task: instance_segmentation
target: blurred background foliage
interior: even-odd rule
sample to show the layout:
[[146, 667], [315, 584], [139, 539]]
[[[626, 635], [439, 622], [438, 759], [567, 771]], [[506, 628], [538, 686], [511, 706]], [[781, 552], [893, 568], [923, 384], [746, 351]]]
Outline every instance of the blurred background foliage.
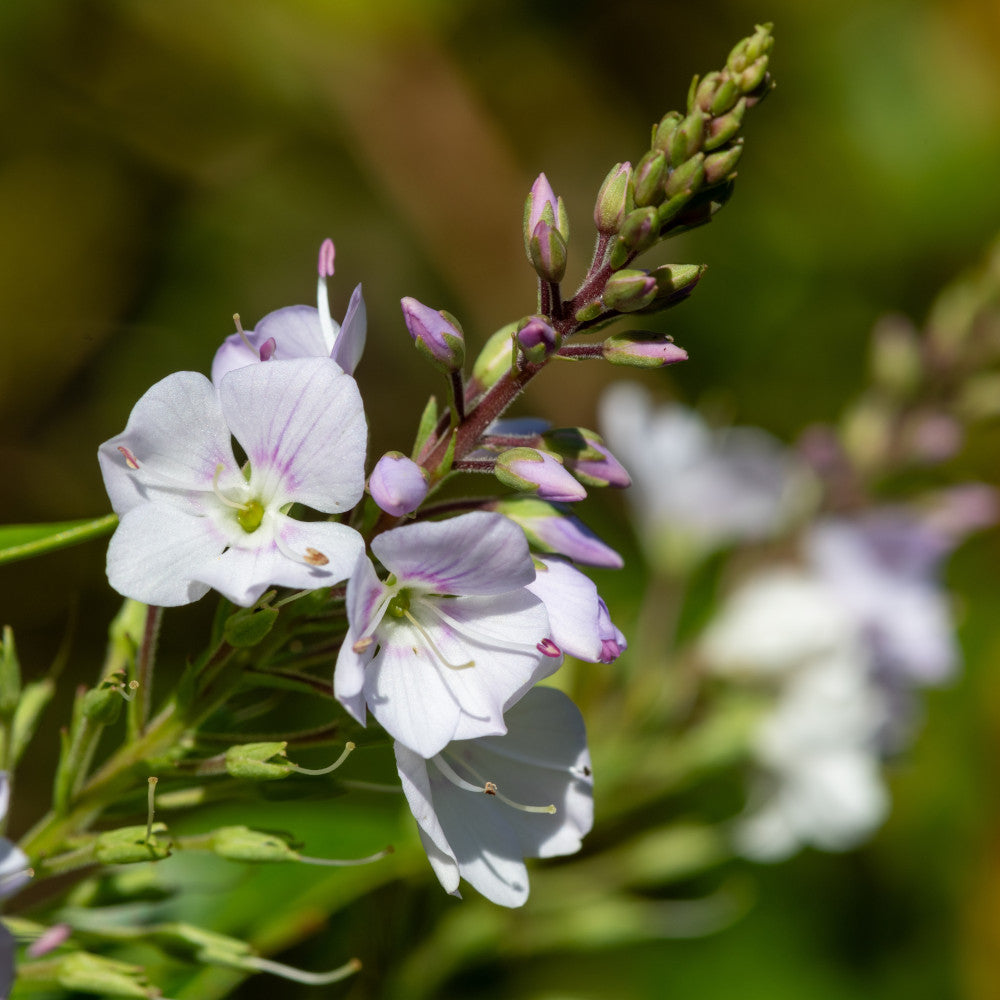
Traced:
[[[804, 425], [835, 418], [862, 380], [870, 327], [887, 310], [922, 319], [937, 290], [980, 257], [1000, 227], [1000, 7], [992, 0], [769, 1], [444, 0], [6, 0], [0, 7], [0, 437], [0, 522], [63, 520], [107, 511], [94, 453], [152, 382], [178, 369], [206, 369], [236, 310], [248, 326], [277, 306], [313, 301], [315, 253], [324, 236], [336, 239], [335, 316], [362, 280], [370, 314], [368, 351], [359, 373], [371, 425], [371, 453], [408, 448], [425, 395], [442, 387], [412, 353], [397, 303], [404, 294], [457, 314], [472, 345], [534, 307], [534, 282], [521, 250], [520, 208], [540, 169], [566, 200], [575, 232], [567, 285], [587, 267], [593, 197], [610, 164], [642, 154], [651, 122], [683, 103], [691, 76], [720, 66], [732, 44], [761, 20], [775, 21], [774, 95], [749, 117], [735, 198], [712, 224], [671, 242], [660, 259], [710, 265], [694, 299], [657, 322], [690, 351], [690, 363], [646, 379], [660, 391], [792, 439]], [[966, 676], [928, 699], [925, 729], [913, 750], [893, 764], [894, 815], [871, 845], [846, 857], [806, 853], [774, 869], [733, 863], [706, 883], [693, 877], [648, 888], [649, 910], [635, 929], [600, 894], [606, 873], [587, 852], [602, 847], [601, 864], [639, 865], [635, 827], [601, 823], [600, 779], [596, 833], [581, 860], [536, 869], [525, 915], [444, 897], [416, 852], [358, 879], [271, 870], [252, 881], [233, 875], [231, 910], [244, 890], [289, 898], [270, 923], [304, 921], [317, 931], [286, 958], [318, 969], [360, 954], [367, 968], [355, 981], [304, 995], [545, 998], [759, 997], [986, 998], [1000, 996], [1000, 835], [996, 763], [1000, 742], [1000, 637], [993, 608], [999, 547], [994, 533], [964, 548], [948, 570], [962, 613]], [[3, 621], [15, 626], [26, 674], [42, 674], [65, 640], [72, 641], [63, 699], [47, 717], [53, 738], [73, 683], [91, 678], [116, 600], [103, 581], [103, 545], [94, 544], [0, 573]], [[564, 422], [593, 424], [596, 394], [616, 371], [582, 364], [537, 381], [521, 409]], [[589, 500], [587, 520], [627, 553], [628, 570], [599, 582], [625, 631], [636, 617], [646, 574], [614, 497]], [[282, 822], [336, 857], [373, 850], [332, 801], [330, 824]], [[608, 746], [629, 722], [596, 710], [609, 684], [581, 679], [576, 691], [590, 720], [598, 779]], [[164, 662], [198, 648], [207, 609], [193, 608], [168, 616]], [[996, 483], [997, 435], [984, 430], [965, 458], [964, 474]], [[17, 834], [42, 811], [48, 790], [22, 778], [12, 831]], [[384, 881], [351, 909], [296, 907], [297, 893], [341, 893], [343, 901]], [[732, 806], [733, 789], [709, 789], [707, 804], [681, 795], [661, 821], [710, 811], [712, 794]], [[242, 986], [240, 996], [300, 995], [261, 977]], [[54, 738], [41, 741], [27, 773], [51, 774]], [[554, 896], [578, 901], [564, 932]], [[669, 761], [636, 760], [640, 773]]]

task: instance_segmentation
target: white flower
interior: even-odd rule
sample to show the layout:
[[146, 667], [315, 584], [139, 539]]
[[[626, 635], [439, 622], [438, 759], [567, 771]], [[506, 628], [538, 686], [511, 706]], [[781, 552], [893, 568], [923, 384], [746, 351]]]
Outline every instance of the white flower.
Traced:
[[477, 512], [439, 522], [420, 522], [383, 532], [372, 543], [372, 550], [391, 575], [381, 583], [369, 559], [360, 559], [347, 587], [347, 608], [350, 628], [339, 653], [334, 679], [335, 696], [361, 724], [366, 723], [366, 707], [396, 740], [425, 758], [435, 756], [451, 741], [506, 732], [503, 715], [535, 682], [555, 671], [562, 659], [552, 640], [548, 616], [542, 601], [527, 589], [536, 575], [523, 531], [500, 514]]
[[618, 383], [606, 391], [600, 403], [600, 422], [609, 445], [630, 473], [633, 484], [629, 496], [636, 510], [641, 538], [652, 559], [670, 568], [687, 566], [714, 549], [738, 541], [754, 541], [774, 536], [811, 502], [814, 488], [811, 477], [782, 444], [758, 428], [710, 429], [696, 412], [676, 404], [654, 406], [648, 391], [632, 383]]
[[428, 760], [396, 743], [397, 769], [432, 867], [445, 890], [457, 895], [460, 879], [464, 879], [483, 895], [497, 904], [513, 907], [522, 905], [528, 897], [528, 880], [524, 857], [556, 857], [577, 851], [593, 823], [592, 773], [582, 716], [570, 700], [558, 690], [536, 687], [507, 713], [507, 734], [451, 743], [440, 753]]
[[[357, 384], [328, 358], [260, 363], [228, 373], [216, 389], [206, 377], [192, 372], [175, 373], [150, 388], [134, 407], [124, 433], [101, 445], [98, 456], [108, 493], [120, 521], [108, 549], [107, 569], [110, 584], [123, 595], [152, 605], [173, 606], [192, 602], [214, 587], [235, 603], [250, 606], [270, 584], [313, 590], [346, 579], [363, 551], [361, 535], [345, 525], [323, 521], [298, 521], [284, 513], [294, 501], [328, 514], [349, 510], [363, 493], [366, 426]], [[233, 436], [250, 461], [246, 475], [233, 454]]]

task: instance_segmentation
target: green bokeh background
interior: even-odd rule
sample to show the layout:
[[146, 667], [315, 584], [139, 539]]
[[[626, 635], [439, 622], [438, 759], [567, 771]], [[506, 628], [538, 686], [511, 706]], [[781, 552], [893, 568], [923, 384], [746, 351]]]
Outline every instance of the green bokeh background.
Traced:
[[[324, 0], [5, 0], [0, 10], [0, 522], [63, 520], [106, 512], [94, 449], [123, 426], [132, 404], [152, 382], [178, 369], [206, 369], [236, 310], [248, 325], [279, 305], [313, 301], [315, 253], [324, 236], [336, 239], [335, 314], [362, 280], [369, 309], [369, 346], [359, 375], [371, 423], [371, 453], [408, 448], [424, 398], [441, 387], [412, 352], [397, 303], [406, 294], [459, 315], [472, 345], [535, 306], [532, 276], [521, 251], [520, 212], [526, 190], [541, 169], [567, 201], [574, 232], [569, 281], [587, 266], [592, 197], [612, 162], [641, 155], [651, 123], [683, 101], [691, 74], [715, 68], [755, 21], [775, 21], [774, 94], [750, 116], [735, 198], [711, 225], [671, 242], [659, 259], [710, 265], [696, 296], [664, 320], [691, 362], [647, 383], [740, 422], [758, 423], [790, 440], [803, 425], [835, 417], [863, 379], [866, 337], [878, 315], [898, 310], [920, 320], [940, 287], [979, 258], [1000, 227], [1000, 9], [994, 0], [911, 0], [731, 2], [423, 0], [361, 3]], [[1000, 846], [996, 763], [1000, 732], [995, 536], [987, 536], [958, 554], [948, 574], [962, 613], [965, 677], [928, 698], [925, 729], [911, 754], [891, 766], [895, 813], [870, 846], [845, 858], [808, 853], [779, 868], [736, 867], [726, 875], [750, 910], [726, 930], [694, 939], [681, 911], [659, 940], [627, 946], [564, 943], [541, 954], [508, 944], [512, 927], [476, 904], [442, 900], [420, 865], [410, 894], [382, 889], [292, 957], [311, 967], [335, 966], [347, 955], [337, 936], [401, 963], [407, 934], [416, 943], [481, 937], [466, 968], [427, 993], [436, 997], [641, 998], [983, 998], [1000, 996]], [[66, 685], [89, 678], [115, 599], [103, 581], [103, 546], [97, 545], [0, 570], [3, 621], [16, 627], [26, 673], [41, 674], [68, 632], [74, 637]], [[598, 365], [560, 368], [531, 388], [522, 410], [563, 422], [593, 423], [596, 394], [617, 373]], [[645, 577], [614, 498], [590, 501], [588, 519], [628, 552], [630, 571], [608, 584], [620, 620], [634, 619]], [[19, 788], [15, 834], [43, 809], [60, 704]], [[166, 658], [184, 655], [206, 612], [195, 608], [168, 618]], [[392, 975], [377, 962], [357, 980], [313, 995], [387, 996]], [[455, 935], [431, 940], [423, 924], [431, 916], [453, 921]], [[982, 443], [967, 474], [997, 480]], [[434, 948], [408, 957], [410, 974], [437, 965]], [[299, 995], [260, 980], [240, 996]]]

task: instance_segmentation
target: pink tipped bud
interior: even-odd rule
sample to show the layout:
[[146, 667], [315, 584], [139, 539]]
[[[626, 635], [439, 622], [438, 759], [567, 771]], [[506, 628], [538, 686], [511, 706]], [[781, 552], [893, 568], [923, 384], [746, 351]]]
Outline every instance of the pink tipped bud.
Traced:
[[556, 453], [563, 461], [566, 467], [583, 483], [591, 486], [625, 488], [631, 484], [630, 476], [605, 445], [601, 436], [591, 430], [578, 428], [560, 428], [544, 434], [545, 447]]
[[601, 345], [604, 358], [612, 364], [641, 368], [658, 368], [671, 364], [687, 360], [688, 354], [684, 349], [674, 344], [671, 338], [659, 334], [635, 332], [612, 335]]
[[389, 452], [380, 459], [373, 470], [369, 479], [369, 490], [377, 505], [385, 512], [398, 517], [412, 512], [422, 503], [428, 492], [427, 472], [410, 459], [398, 452]]
[[557, 658], [562, 655], [562, 651], [551, 638], [546, 638], [537, 643], [536, 647], [542, 655], [551, 658]]
[[332, 277], [335, 270], [335, 246], [332, 240], [328, 238], [322, 242], [319, 252], [318, 261], [318, 272], [321, 277]]
[[464, 359], [464, 335], [457, 321], [450, 314], [432, 309], [411, 297], [404, 297], [401, 301], [404, 320], [417, 348], [430, 360], [448, 372], [456, 371], [462, 366]]
[[516, 489], [532, 491], [543, 499], [559, 502], [572, 502], [586, 498], [586, 490], [564, 467], [555, 456], [529, 448], [514, 448], [503, 453], [497, 458], [494, 473], [501, 482]]
[[561, 341], [559, 334], [541, 317], [535, 316], [527, 319], [517, 332], [518, 343], [528, 360], [533, 363], [537, 364], [542, 362], [559, 348]]

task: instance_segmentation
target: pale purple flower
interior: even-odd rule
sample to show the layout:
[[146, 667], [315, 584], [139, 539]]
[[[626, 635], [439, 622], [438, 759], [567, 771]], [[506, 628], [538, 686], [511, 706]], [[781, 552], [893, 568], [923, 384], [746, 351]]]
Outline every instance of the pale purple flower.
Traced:
[[415, 462], [398, 452], [388, 452], [380, 458], [369, 478], [369, 491], [379, 508], [396, 517], [410, 513], [420, 506], [428, 492], [428, 473]]
[[[360, 535], [345, 525], [324, 521], [299, 521], [286, 515], [287, 505], [297, 502], [327, 514], [344, 512], [355, 505], [363, 493], [366, 426], [358, 385], [327, 357], [252, 365], [228, 373], [216, 387], [200, 373], [176, 372], [150, 388], [133, 409], [124, 432], [100, 446], [98, 455], [108, 494], [120, 521], [108, 549], [107, 567], [110, 584], [123, 595], [152, 605], [173, 606], [194, 602], [212, 587], [239, 605], [251, 606], [271, 584], [309, 590], [329, 586], [347, 578], [364, 549]], [[250, 463], [245, 471], [233, 455], [234, 437]]]
[[287, 307], [271, 312], [261, 319], [254, 330], [230, 335], [216, 353], [212, 366], [212, 380], [217, 384], [230, 371], [264, 360], [282, 360], [319, 357], [332, 358], [347, 374], [353, 374], [363, 353], [367, 329], [366, 309], [360, 284], [354, 289], [342, 323], [334, 322], [330, 310], [327, 279], [333, 275], [334, 249], [332, 241], [326, 239], [320, 249], [318, 267], [317, 308], [301, 305]]
[[542, 599], [548, 612], [552, 639], [563, 652], [588, 662], [612, 662], [627, 646], [624, 636], [612, 623], [606, 604], [600, 597], [592, 580], [564, 560], [551, 557], [541, 557], [536, 560], [541, 565], [528, 589]]
[[441, 752], [427, 760], [397, 742], [395, 748], [398, 773], [431, 865], [445, 891], [457, 895], [461, 878], [492, 902], [514, 908], [526, 902], [529, 889], [524, 857], [556, 857], [576, 852], [593, 823], [592, 774], [582, 715], [569, 699], [557, 690], [540, 687], [532, 690], [507, 713], [507, 734], [449, 743]]
[[[20, 891], [32, 877], [27, 856], [15, 845], [4, 838], [0, 838], [0, 900]], [[0, 997], [6, 997], [14, 982], [16, 942], [13, 936], [6, 927], [0, 924]], [[8, 773], [0, 770], [0, 822], [5, 818], [9, 806], [10, 786]]]
[[349, 630], [339, 652], [334, 679], [335, 696], [362, 725], [366, 720], [366, 707], [396, 740], [425, 758], [439, 753], [449, 742], [506, 732], [503, 713], [537, 681], [555, 671], [561, 659], [552, 642], [548, 616], [542, 601], [527, 589], [536, 574], [523, 531], [498, 513], [475, 512], [440, 522], [419, 522], [382, 533], [372, 541], [372, 551], [390, 574], [385, 582], [380, 581], [370, 560], [360, 559], [346, 589]]
[[637, 385], [625, 383], [612, 386], [604, 395], [600, 404], [601, 422], [607, 442], [631, 474], [633, 484], [629, 497], [636, 510], [640, 536], [652, 561], [669, 569], [684, 569], [714, 549], [734, 542], [763, 540], [777, 534], [812, 500], [813, 484], [807, 472], [779, 442], [757, 428], [710, 429], [698, 414], [679, 405], [654, 406], [649, 394]]

